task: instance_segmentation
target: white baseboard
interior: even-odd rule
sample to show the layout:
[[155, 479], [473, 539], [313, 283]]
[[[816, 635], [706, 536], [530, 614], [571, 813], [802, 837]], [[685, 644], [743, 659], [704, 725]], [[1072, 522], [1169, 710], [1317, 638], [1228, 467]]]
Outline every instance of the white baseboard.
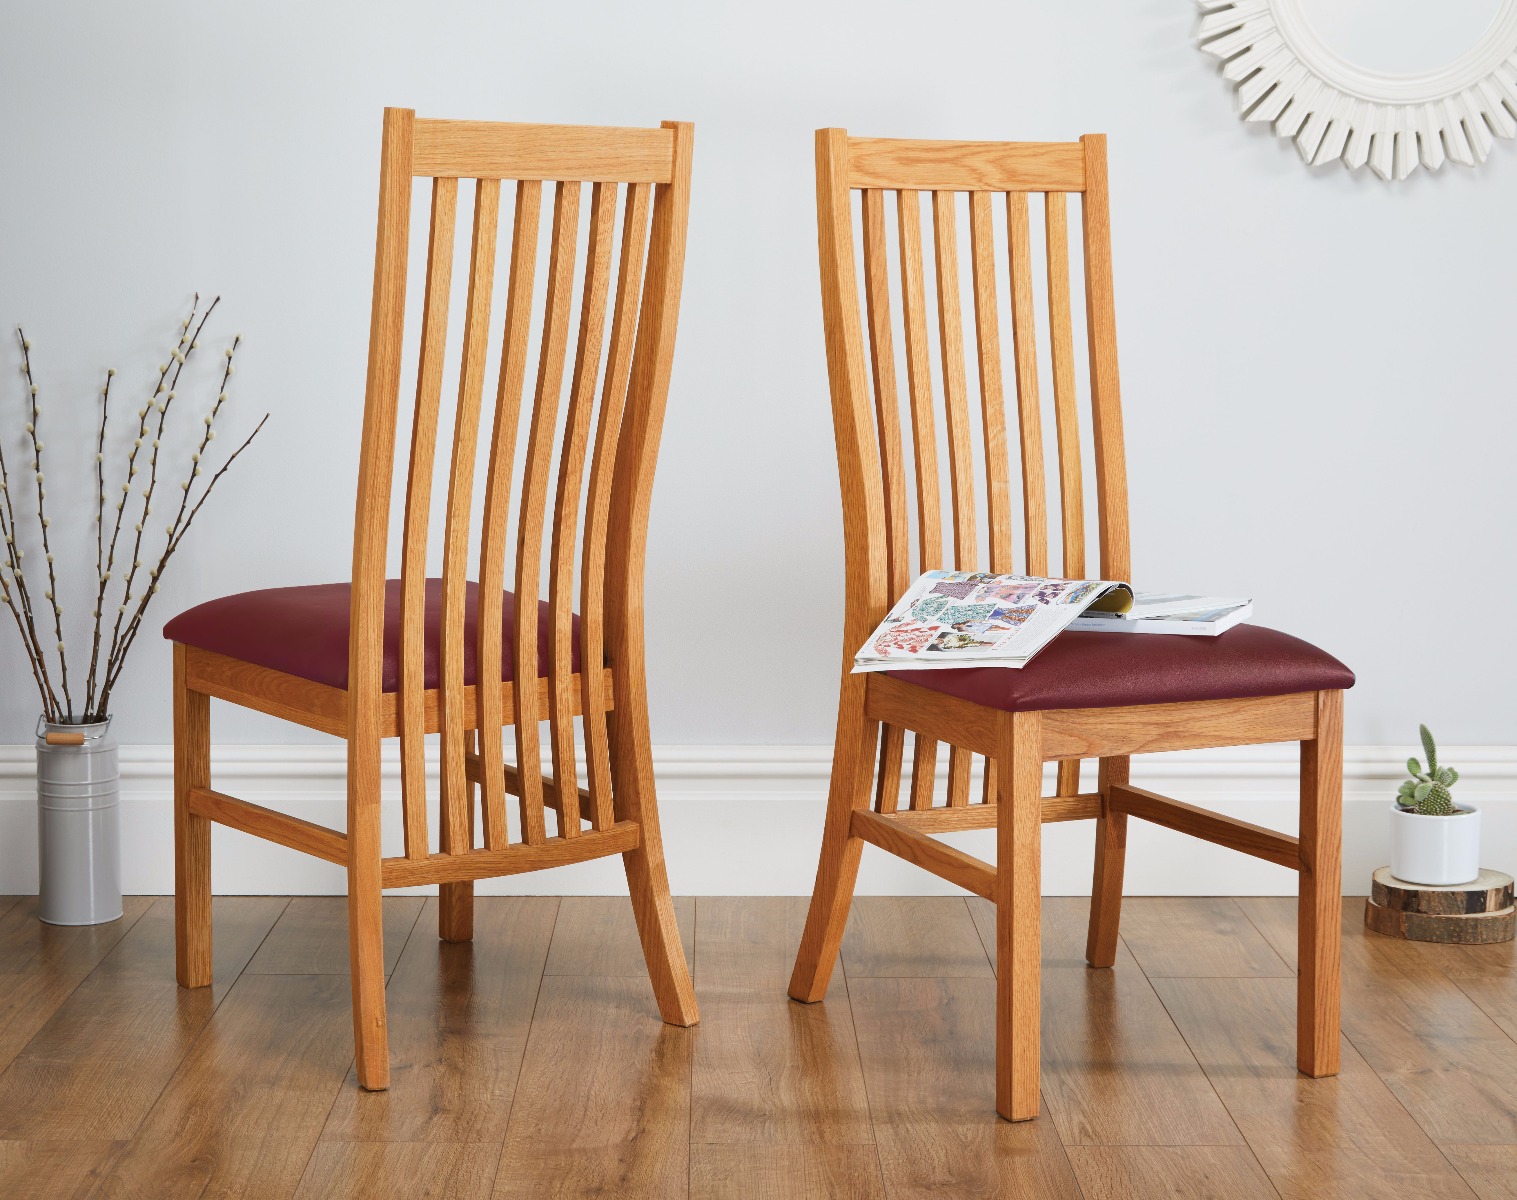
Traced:
[[[826, 746], [665, 746], [654, 751], [660, 808], [672, 889], [677, 894], [807, 894], [811, 887], [822, 825], [831, 752]], [[1293, 746], [1272, 746], [1148, 756], [1134, 761], [1133, 782], [1257, 824], [1294, 832], [1297, 812], [1297, 761]], [[219, 745], [213, 754], [213, 780], [222, 791], [338, 829], [344, 825], [344, 757], [341, 745]], [[1294, 872], [1137, 821], [1131, 828], [1126, 891], [1135, 895], [1261, 895], [1294, 893]], [[134, 895], [172, 891], [171, 750], [164, 746], [130, 746], [121, 748], [124, 890]], [[1388, 861], [1387, 808], [1412, 747], [1349, 747], [1345, 757], [1345, 893], [1364, 893], [1372, 870]], [[343, 871], [331, 865], [218, 826], [213, 840], [213, 885], [222, 894], [324, 894], [344, 891]], [[1517, 861], [1517, 747], [1449, 747], [1442, 757], [1460, 768], [1459, 796], [1484, 809], [1484, 862], [1509, 871]], [[34, 751], [26, 745], [0, 747], [0, 894], [30, 894], [37, 889]], [[479, 894], [620, 894], [626, 889], [618, 860], [609, 859], [479, 884]], [[1051, 895], [1089, 894], [1092, 853], [1090, 823], [1076, 822], [1044, 827], [1044, 892]], [[888, 854], [866, 847], [859, 894], [954, 894], [954, 888]], [[398, 759], [385, 761], [385, 853], [399, 852]], [[994, 832], [976, 831], [948, 839], [972, 853], [994, 860]]]

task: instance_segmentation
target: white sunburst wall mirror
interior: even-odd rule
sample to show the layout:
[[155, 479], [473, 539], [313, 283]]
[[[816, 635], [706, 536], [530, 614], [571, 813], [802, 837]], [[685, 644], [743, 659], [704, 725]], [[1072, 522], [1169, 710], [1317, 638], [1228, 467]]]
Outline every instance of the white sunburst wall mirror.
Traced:
[[1485, 162], [1497, 137], [1517, 136], [1517, 0], [1197, 0], [1202, 13], [1198, 36], [1201, 48], [1223, 60], [1222, 75], [1236, 84], [1241, 118], [1251, 122], [1271, 122], [1277, 136], [1293, 139], [1305, 162], [1314, 165], [1340, 159], [1351, 169], [1368, 165], [1383, 180], [1403, 180], [1419, 165], [1435, 172], [1448, 160], [1472, 166]]

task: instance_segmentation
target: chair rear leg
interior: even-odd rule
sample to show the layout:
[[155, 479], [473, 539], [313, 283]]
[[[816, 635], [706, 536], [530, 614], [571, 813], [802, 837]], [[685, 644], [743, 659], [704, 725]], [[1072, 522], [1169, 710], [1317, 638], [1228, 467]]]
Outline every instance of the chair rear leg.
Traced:
[[814, 889], [789, 988], [791, 998], [809, 1003], [824, 999], [840, 949], [858, 873], [863, 842], [851, 833], [852, 812], [870, 806], [879, 723], [864, 717], [864, 683], [855, 676], [845, 681], [839, 714], [826, 817]]
[[175, 934], [176, 974], [180, 987], [199, 988], [212, 983], [212, 932], [209, 819], [188, 812], [189, 789], [210, 785], [209, 696], [187, 688], [184, 645], [174, 644], [173, 720], [174, 734]]
[[640, 828], [639, 846], [622, 855], [634, 915], [650, 979], [663, 1022], [686, 1028], [699, 1022], [699, 1012], [674, 909], [667, 874], [656, 801], [651, 753], [646, 724], [615, 718], [609, 724], [614, 785], [613, 798], [616, 820], [636, 822]]
[[1100, 759], [1099, 767], [1099, 789], [1101, 793], [1101, 815], [1097, 818], [1092, 896], [1086, 950], [1087, 961], [1092, 967], [1107, 968], [1114, 965], [1120, 924], [1127, 832], [1127, 813], [1111, 811], [1109, 804], [1111, 784], [1128, 782], [1130, 758], [1123, 756]]
[[1001, 1116], [1014, 1122], [1034, 1118], [1039, 1112], [1040, 1004], [1041, 815], [1041, 713], [1007, 713], [997, 764], [998, 789], [996, 903], [997, 916], [996, 1109]]
[[1342, 691], [1326, 691], [1317, 694], [1317, 738], [1301, 743], [1300, 787], [1301, 791], [1298, 921], [1298, 1069], [1307, 1076], [1320, 1077], [1338, 1074], [1340, 1053], [1341, 864], [1342, 854]]
[[[474, 919], [474, 881], [439, 884], [439, 939], [448, 942], [466, 942], [472, 940]], [[468, 809], [469, 848], [474, 848], [476, 835], [477, 785], [470, 781], [466, 786]], [[441, 835], [443, 852], [456, 852], [462, 848], [450, 847], [447, 832], [447, 822], [443, 820]], [[478, 746], [477, 740], [474, 746], [477, 754]]]

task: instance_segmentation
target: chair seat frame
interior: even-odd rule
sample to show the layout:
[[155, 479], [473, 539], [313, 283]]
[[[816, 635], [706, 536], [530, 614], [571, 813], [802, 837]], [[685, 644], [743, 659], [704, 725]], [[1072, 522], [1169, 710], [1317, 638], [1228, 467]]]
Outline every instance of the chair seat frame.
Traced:
[[[969, 143], [850, 138], [841, 128], [817, 132], [817, 190], [824, 322], [843, 497], [848, 593], [836, 744], [816, 882], [789, 989], [797, 1002], [822, 1001], [840, 950], [864, 844], [884, 849], [996, 905], [995, 1104], [1002, 1118], [1027, 1121], [1039, 1112], [1041, 826], [1051, 821], [1094, 820], [1095, 858], [1086, 958], [1092, 968], [1111, 968], [1116, 959], [1129, 816], [1298, 871], [1297, 1069], [1316, 1078], [1339, 1070], [1342, 691], [1174, 703], [1008, 713], [878, 673], [851, 674], [851, 659], [909, 581], [905, 476], [891, 350], [882, 194], [898, 192], [908, 364], [917, 458], [919, 569], [943, 566], [922, 312], [917, 194], [932, 192], [957, 570], [975, 570], [975, 538], [953, 215], [953, 192], [970, 193], [981, 392], [985, 408], [992, 572], [1011, 571], [1004, 436], [990, 251], [989, 194], [1007, 194], [1026, 525], [1026, 574], [1049, 573], [1026, 247], [1026, 193], [1041, 190], [1049, 196], [1049, 274], [1066, 577], [1084, 578], [1083, 519], [1065, 274], [1061, 287], [1064, 193], [1082, 192], [1102, 579], [1129, 579], [1127, 513], [1111, 285], [1104, 135], [1086, 135], [1077, 143]], [[1130, 784], [1130, 759], [1134, 754], [1293, 741], [1300, 746], [1300, 824], [1295, 837], [1211, 812]], [[870, 354], [866, 354], [861, 322], [850, 192], [861, 189]], [[940, 842], [937, 833], [996, 829], [995, 865]], [[933, 782], [937, 742], [951, 747], [947, 803], [934, 803]], [[904, 732], [915, 735], [909, 808], [899, 808]], [[969, 755], [985, 758], [984, 800], [969, 801]], [[1098, 760], [1097, 789], [1080, 792], [1080, 762]], [[1043, 795], [1044, 763], [1058, 762], [1056, 793]]]

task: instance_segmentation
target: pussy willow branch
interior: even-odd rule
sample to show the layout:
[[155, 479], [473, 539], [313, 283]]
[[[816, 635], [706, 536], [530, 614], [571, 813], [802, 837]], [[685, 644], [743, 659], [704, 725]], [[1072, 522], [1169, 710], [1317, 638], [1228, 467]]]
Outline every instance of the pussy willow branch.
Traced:
[[[149, 458], [149, 483], [142, 490], [142, 518], [135, 523], [135, 538], [124, 584], [123, 600], [115, 617], [107, 661], [107, 679], [111, 678], [111, 666], [120, 655], [123, 621], [132, 597], [132, 588], [141, 565], [140, 555], [145, 527], [152, 510], [152, 499], [157, 480], [158, 458], [162, 434], [168, 410], [175, 398], [178, 381], [188, 359], [198, 347], [198, 338], [211, 314], [219, 302], [217, 296], [206, 309], [193, 333], [189, 333], [189, 320], [181, 326], [181, 336], [169, 360], [173, 376], [162, 399], [155, 397], [142, 414], [143, 422], [139, 440], [146, 435], [148, 422], [152, 419], [148, 414], [156, 409], [158, 418]], [[220, 394], [224, 399], [226, 378], [225, 374]], [[134, 471], [129, 470], [128, 488]], [[199, 297], [197, 292], [194, 303], [197, 310]], [[228, 354], [228, 371], [232, 359]], [[138, 447], [134, 445], [134, 459]]]
[[61, 617], [61, 604], [58, 597], [55, 566], [49, 535], [50, 521], [45, 512], [45, 500], [44, 473], [42, 469], [42, 453], [44, 444], [39, 435], [40, 407], [38, 401], [38, 389], [33, 378], [29, 354], [31, 345], [18, 326], [17, 334], [22, 350], [23, 370], [27, 381], [31, 420], [27, 427], [33, 451], [33, 469], [35, 476], [41, 542], [47, 567], [48, 585], [45, 595], [53, 610], [53, 620], [60, 671], [60, 678], [67, 718], [73, 720], [73, 705], [69, 687], [67, 659]]
[[98, 424], [96, 462], [97, 486], [96, 505], [97, 573], [97, 594], [93, 610], [94, 634], [92, 638], [91, 658], [87, 676], [85, 705], [86, 715], [93, 710], [96, 690], [96, 676], [99, 657], [101, 613], [105, 592], [104, 539], [103, 522], [105, 518], [105, 489], [104, 444], [108, 425], [110, 388], [116, 371], [109, 369], [102, 393], [101, 412]]
[[[131, 591], [143, 569], [144, 532], [160, 476], [159, 452], [178, 382], [220, 297], [201, 312], [197, 293], [189, 315], [181, 322], [179, 339], [162, 367], [151, 398], [139, 411], [137, 431], [125, 465], [126, 474], [109, 540], [104, 529], [108, 502], [106, 454], [114, 370], [108, 372], [100, 396], [101, 409], [96, 434], [96, 562], [98, 578], [90, 663], [79, 720], [99, 721], [109, 713], [109, 701], [165, 569], [204, 504], [225, 473], [263, 428], [267, 414], [200, 490], [194, 486], [227, 394], [239, 337], [229, 347], [220, 389], [205, 419], [205, 427], [191, 461], [177, 513], [167, 528], [163, 551], [134, 596]], [[11, 609], [48, 721], [75, 720], [76, 710], [68, 688], [67, 659], [45, 501], [37, 387], [32, 378], [29, 343], [18, 328], [31, 417], [28, 424], [37, 490], [37, 511], [42, 549], [49, 567], [47, 597], [53, 608], [55, 641], [45, 640], [39, 630], [39, 614], [26, 580], [13, 489], [3, 448], [0, 444], [0, 533], [5, 539], [0, 561], [0, 601]], [[108, 645], [103, 638], [106, 602], [119, 553], [124, 557], [121, 526], [134, 517], [133, 480], [139, 475], [142, 444], [152, 442], [146, 465], [148, 481], [140, 490], [142, 520], [134, 522], [130, 565], [121, 576], [122, 595]], [[49, 662], [49, 646], [56, 644], [63, 699], [55, 692]]]
[[158, 584], [167, 563], [179, 546], [195, 518], [217, 484], [240, 454], [252, 443], [269, 418], [266, 413], [256, 427], [214, 474], [192, 508], [186, 514], [181, 504], [182, 524], [178, 519], [170, 529], [169, 540], [159, 561], [152, 573], [153, 584], [145, 591], [131, 620], [119, 653], [108, 670], [100, 701], [100, 711], [106, 711], [110, 694], [119, 676], [127, 654], [139, 631], [142, 619], [152, 595], [156, 593]]
[[19, 529], [14, 508], [14, 498], [2, 445], [0, 445], [0, 496], [7, 523], [5, 532], [7, 564], [11, 570], [15, 593], [11, 606], [18, 623], [45, 708], [51, 716], [59, 710], [41, 641], [37, 634], [33, 610], [22, 564], [25, 552], [17, 540]]
[[[121, 498], [117, 503], [112, 535], [107, 550], [104, 570], [100, 574], [94, 616], [93, 645], [92, 657], [98, 657], [106, 592], [114, 570], [115, 556], [130, 489], [130, 481], [135, 473], [135, 460], [146, 430], [147, 413], [159, 394], [163, 392], [169, 369], [170, 359], [160, 366], [159, 378], [153, 392], [153, 399], [138, 414], [139, 424], [133, 447], [126, 464], [127, 480], [122, 486]], [[91, 699], [88, 707], [98, 713], [103, 709]], [[198, 307], [199, 296], [197, 292], [191, 315], [192, 320]], [[181, 324], [181, 332], [186, 325]]]

